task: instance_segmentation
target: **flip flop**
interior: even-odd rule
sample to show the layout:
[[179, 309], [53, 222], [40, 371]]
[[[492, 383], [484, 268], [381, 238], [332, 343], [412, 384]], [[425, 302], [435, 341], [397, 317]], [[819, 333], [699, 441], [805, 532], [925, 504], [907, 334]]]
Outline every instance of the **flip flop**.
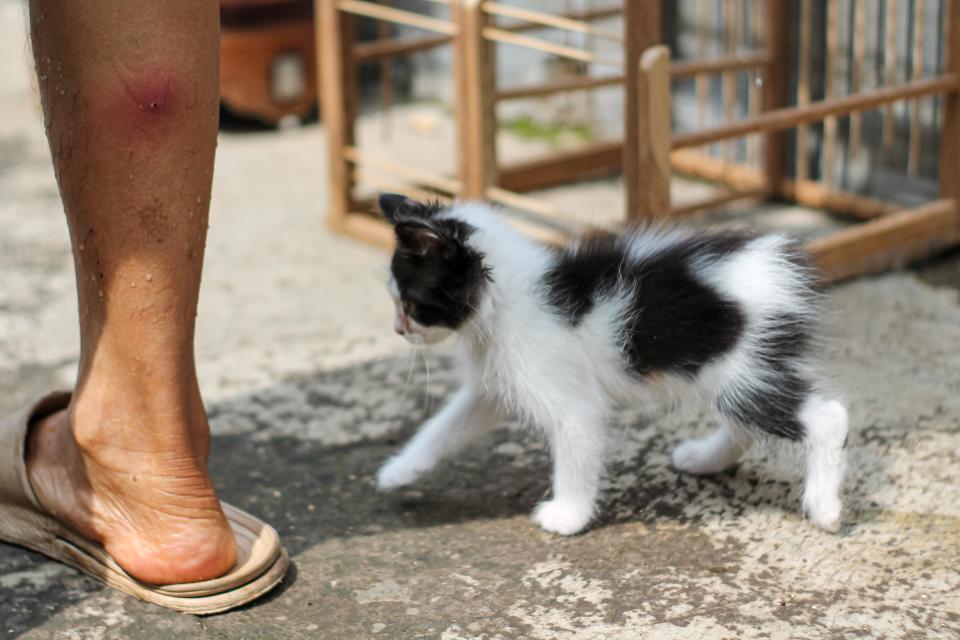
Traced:
[[75, 568], [109, 586], [145, 601], [178, 611], [199, 615], [205, 615], [227, 611], [257, 599], [278, 585], [285, 575], [289, 562], [276, 531], [269, 525], [239, 509], [222, 502], [223, 510], [236, 536], [238, 558], [235, 565], [226, 575], [215, 579], [193, 583], [158, 585], [143, 583], [128, 575], [98, 543], [82, 537], [54, 519], [39, 505], [28, 479], [25, 456], [26, 437], [31, 423], [69, 406], [70, 393], [49, 394], [16, 418], [0, 423], [0, 541], [20, 545]]

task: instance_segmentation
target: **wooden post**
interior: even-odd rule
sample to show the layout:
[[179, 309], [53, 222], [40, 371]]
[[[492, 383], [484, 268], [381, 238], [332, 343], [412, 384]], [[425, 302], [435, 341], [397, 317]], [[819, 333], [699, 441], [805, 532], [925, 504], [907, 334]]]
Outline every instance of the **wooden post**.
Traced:
[[[827, 0], [827, 23], [825, 81], [825, 92], [824, 99], [829, 99], [835, 96], [836, 74], [836, 64], [840, 46], [839, 37], [839, 0]], [[828, 189], [832, 189], [834, 185], [834, 175], [838, 121], [835, 116], [828, 116], [824, 122], [824, 134], [822, 142], [821, 167], [821, 178]]]
[[[759, 49], [765, 45], [760, 39], [764, 28], [762, 11], [764, 0], [752, 0], [746, 7], [748, 14], [748, 46], [753, 50]], [[748, 116], [755, 116], [759, 111], [762, 99], [762, 84], [756, 81], [762, 74], [754, 76], [752, 72], [748, 76], [749, 83], [747, 112]], [[747, 140], [747, 163], [752, 166], [757, 166], [761, 151], [759, 136], [750, 136]]]
[[[764, 85], [763, 110], [770, 110], [785, 107], [788, 101], [788, 83], [790, 75], [789, 38], [790, 21], [788, 17], [788, 5], [794, 4], [779, 0], [766, 0], [766, 15], [767, 49], [770, 56], [770, 62], [766, 69]], [[773, 132], [765, 136], [764, 170], [770, 195], [774, 197], [780, 195], [780, 187], [786, 174], [786, 140], [784, 132]]]
[[[944, 97], [943, 110], [943, 127], [940, 139], [940, 152], [939, 173], [940, 193], [943, 198], [952, 199], [956, 217], [958, 221], [955, 241], [960, 242], [960, 91], [955, 90]], [[945, 23], [944, 48], [944, 73], [960, 73], [960, 0], [949, 0]]]
[[[865, 50], [867, 23], [866, 18], [867, 0], [855, 0], [855, 15], [853, 41], [853, 66], [850, 78], [851, 80], [850, 93], [859, 93], [863, 75], [863, 65], [865, 54]], [[858, 112], [850, 115], [850, 128], [849, 137], [850, 143], [849, 158], [854, 159], [859, 158], [862, 140], [862, 114]]]
[[649, 173], [646, 177], [647, 187], [641, 194], [641, 210], [646, 217], [664, 217], [670, 214], [670, 192], [671, 166], [670, 162], [671, 132], [669, 50], [667, 46], [659, 45], [647, 49], [642, 56], [638, 68], [638, 91], [639, 115], [637, 144], [640, 154], [640, 163]]
[[[395, 59], [386, 56], [380, 59], [380, 71], [381, 75], [380, 82], [381, 136], [385, 139], [390, 137], [392, 129], [392, 109], [395, 103], [393, 67]], [[377, 34], [379, 39], [386, 40], [391, 37], [392, 23], [385, 20], [379, 20], [377, 26]], [[392, 0], [383, 0], [385, 6], [390, 6]]]
[[[811, 49], [812, 27], [812, 6], [813, 0], [801, 0], [800, 34], [798, 68], [797, 106], [802, 107], [807, 106], [811, 99]], [[809, 128], [804, 125], [797, 128], [796, 134], [795, 165], [795, 176], [798, 181], [806, 180], [808, 173], [808, 140]]]
[[653, 212], [645, 210], [642, 194], [650, 190], [654, 169], [650, 164], [652, 157], [649, 152], [639, 149], [639, 139], [640, 113], [638, 88], [639, 76], [637, 72], [643, 52], [661, 41], [661, 13], [660, 0], [631, 0], [624, 3], [624, 65], [625, 110], [623, 157], [623, 172], [626, 191], [626, 216], [627, 220], [652, 216]]
[[[742, 0], [726, 0], [722, 7], [722, 14], [725, 36], [725, 44], [727, 55], [736, 55], [740, 42], [740, 31]], [[723, 109], [724, 118], [725, 122], [732, 122], [734, 118], [734, 112], [737, 100], [737, 74], [732, 71], [727, 71], [721, 75], [721, 82]], [[726, 160], [730, 162], [736, 161], [736, 142], [732, 140], [723, 144], [723, 152]]]
[[[924, 63], [924, 36], [925, 4], [924, 0], [914, 0], [914, 6], [913, 63], [911, 79], [918, 79], [923, 77]], [[908, 176], [916, 176], [919, 172], [921, 144], [921, 111], [922, 103], [919, 99], [910, 103], [911, 113], [911, 122], [909, 136], [908, 167]]]
[[[896, 64], [897, 60], [896, 43], [896, 33], [897, 7], [896, 0], [886, 0], [886, 10], [884, 28], [884, 84], [892, 84], [896, 83]], [[895, 131], [895, 118], [892, 105], [887, 105], [884, 110], [883, 121], [883, 144], [886, 149], [893, 144]]]
[[483, 32], [487, 25], [487, 15], [481, 8], [482, 0], [465, 0], [452, 7], [456, 13], [458, 31], [455, 41], [455, 79], [457, 90], [456, 110], [459, 123], [459, 163], [462, 188], [461, 197], [477, 199], [484, 198], [488, 189], [497, 183], [496, 137], [497, 129], [495, 93], [495, 45], [484, 37]]
[[[698, 25], [698, 57], [704, 61], [710, 57], [707, 48], [709, 29], [709, 20], [710, 0], [699, 0], [697, 17]], [[695, 78], [696, 88], [699, 110], [699, 123], [700, 127], [706, 127], [708, 122], [710, 91], [710, 77], [706, 74], [698, 74]]]
[[345, 148], [354, 144], [354, 124], [356, 112], [356, 75], [352, 52], [354, 36], [354, 21], [352, 16], [339, 12], [336, 6], [336, 0], [315, 0], [315, 24], [317, 40], [318, 66], [318, 85], [322, 119], [327, 135], [330, 191], [327, 221], [331, 227], [342, 228], [352, 207], [352, 172], [344, 152]]

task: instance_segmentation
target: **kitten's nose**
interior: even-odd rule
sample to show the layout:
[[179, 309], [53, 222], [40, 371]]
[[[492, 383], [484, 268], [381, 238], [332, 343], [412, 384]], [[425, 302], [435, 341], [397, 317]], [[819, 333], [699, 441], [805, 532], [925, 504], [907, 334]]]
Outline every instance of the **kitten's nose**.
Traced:
[[405, 334], [407, 330], [407, 324], [404, 317], [396, 316], [395, 321], [394, 327], [396, 333], [401, 336]]

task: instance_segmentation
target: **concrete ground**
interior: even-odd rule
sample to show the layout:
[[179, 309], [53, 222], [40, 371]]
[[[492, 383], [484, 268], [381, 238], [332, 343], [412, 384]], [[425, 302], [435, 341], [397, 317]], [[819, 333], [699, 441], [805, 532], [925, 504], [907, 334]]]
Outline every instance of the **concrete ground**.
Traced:
[[[846, 524], [838, 536], [811, 528], [799, 515], [799, 466], [790, 451], [755, 451], [733, 472], [714, 478], [681, 477], [668, 464], [673, 443], [710, 428], [695, 406], [674, 414], [631, 410], [617, 414], [616, 449], [599, 524], [586, 534], [566, 539], [542, 533], [527, 516], [548, 488], [548, 459], [541, 438], [507, 423], [491, 439], [407, 492], [381, 496], [372, 487], [376, 468], [452, 390], [454, 382], [445, 352], [415, 355], [391, 332], [391, 306], [383, 289], [386, 255], [329, 233], [325, 227], [323, 128], [311, 126], [293, 132], [223, 135], [220, 145], [197, 343], [201, 377], [213, 424], [212, 472], [223, 498], [274, 523], [291, 553], [294, 568], [278, 592], [243, 610], [203, 619], [165, 611], [124, 596], [30, 552], [0, 544], [0, 635], [13, 638], [429, 638], [491, 640], [503, 638], [960, 638], [960, 258], [939, 260], [923, 270], [855, 281], [829, 291], [827, 368], [850, 405], [852, 421]], [[19, 3], [0, 1], [0, 264], [0, 411], [4, 412], [53, 387], [69, 385], [76, 367], [77, 343], [73, 278], [65, 225], [25, 65]]]

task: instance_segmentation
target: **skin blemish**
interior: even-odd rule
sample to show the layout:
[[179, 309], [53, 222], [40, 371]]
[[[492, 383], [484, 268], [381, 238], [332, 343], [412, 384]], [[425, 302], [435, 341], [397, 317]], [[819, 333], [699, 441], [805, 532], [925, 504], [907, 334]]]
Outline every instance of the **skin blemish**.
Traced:
[[140, 74], [135, 74], [121, 64], [117, 64], [117, 72], [127, 94], [140, 111], [148, 113], [162, 113], [168, 111], [172, 101], [172, 85], [170, 77], [160, 72], [151, 72]]
[[132, 69], [116, 63], [112, 80], [104, 90], [95, 96], [93, 102], [98, 121], [112, 123], [105, 135], [110, 135], [111, 142], [131, 152], [141, 152], [177, 131], [183, 123], [180, 117], [185, 109], [180, 77], [176, 73], [160, 68], [149, 68], [137, 67]]
[[128, 93], [140, 110], [148, 113], [159, 114], [166, 111], [170, 101], [170, 85], [169, 81], [160, 81], [164, 83], [153, 86], [148, 82], [136, 87], [126, 86]]

